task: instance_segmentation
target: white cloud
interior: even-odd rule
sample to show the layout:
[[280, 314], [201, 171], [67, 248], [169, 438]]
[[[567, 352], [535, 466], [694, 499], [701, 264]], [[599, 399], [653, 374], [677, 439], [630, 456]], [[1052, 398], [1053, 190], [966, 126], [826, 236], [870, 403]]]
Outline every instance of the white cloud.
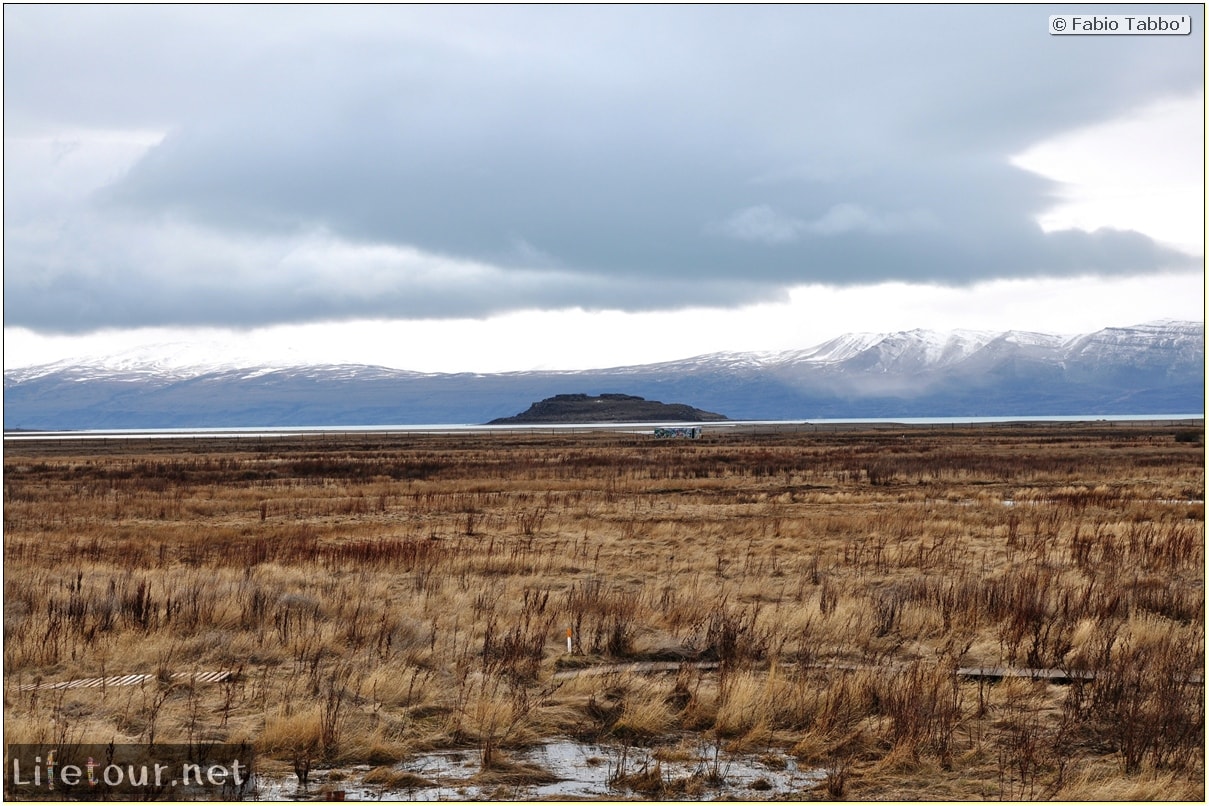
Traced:
[[1114, 120], [1069, 132], [1035, 145], [1012, 159], [1015, 164], [1063, 183], [1052, 206], [1037, 219], [1046, 231], [1074, 228], [1091, 231], [1101, 227], [1131, 228], [1192, 254], [1204, 255], [1204, 127], [1205, 115], [1203, 94], [1159, 100]]
[[32, 128], [17, 125], [5, 134], [6, 205], [10, 213], [26, 219], [49, 203], [80, 203], [91, 193], [116, 181], [153, 147], [164, 140], [166, 131], [142, 129]]

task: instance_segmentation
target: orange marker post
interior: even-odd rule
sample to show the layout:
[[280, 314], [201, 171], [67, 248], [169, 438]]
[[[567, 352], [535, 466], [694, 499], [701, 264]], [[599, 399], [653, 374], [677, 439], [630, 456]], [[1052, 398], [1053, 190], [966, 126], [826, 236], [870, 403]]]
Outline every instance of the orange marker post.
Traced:
[[572, 629], [568, 627], [567, 632], [567, 651], [569, 655], [573, 652], [572, 645]]

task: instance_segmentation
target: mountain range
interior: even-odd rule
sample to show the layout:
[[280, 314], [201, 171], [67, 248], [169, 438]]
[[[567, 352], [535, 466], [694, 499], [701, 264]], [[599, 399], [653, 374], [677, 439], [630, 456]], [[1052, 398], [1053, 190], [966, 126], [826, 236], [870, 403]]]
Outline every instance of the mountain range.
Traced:
[[494, 373], [425, 373], [367, 365], [225, 366], [170, 366], [147, 352], [5, 370], [4, 429], [73, 429], [389, 425], [484, 422], [520, 411], [535, 401], [554, 395], [616, 393], [679, 401], [738, 420], [772, 420], [901, 417], [1044, 416], [1204, 413], [1205, 393], [1204, 323], [1165, 320], [1071, 336], [1027, 332], [929, 331], [847, 334], [807, 349], [778, 352], [714, 353], [668, 362], [601, 369]]

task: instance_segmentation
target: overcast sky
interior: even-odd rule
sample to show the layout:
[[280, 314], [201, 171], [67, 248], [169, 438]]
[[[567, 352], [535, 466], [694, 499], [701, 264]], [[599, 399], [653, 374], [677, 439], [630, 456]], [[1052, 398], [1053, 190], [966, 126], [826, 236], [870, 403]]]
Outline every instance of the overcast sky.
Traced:
[[338, 360], [450, 371], [617, 365], [713, 351], [807, 347], [843, 332], [950, 327], [1078, 332], [1160, 318], [1203, 319], [1204, 20], [1202, 6], [1145, 7], [1194, 17], [1191, 36], [1050, 36], [1047, 17], [1067, 7], [891, 6], [91, 6], [7, 5], [4, 10], [4, 361], [9, 367], [164, 342], [186, 343], [212, 358]]

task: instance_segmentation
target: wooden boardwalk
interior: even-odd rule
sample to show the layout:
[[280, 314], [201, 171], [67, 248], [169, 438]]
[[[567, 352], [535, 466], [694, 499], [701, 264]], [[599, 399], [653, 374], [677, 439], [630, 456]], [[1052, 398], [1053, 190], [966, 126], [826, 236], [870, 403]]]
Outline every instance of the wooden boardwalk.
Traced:
[[1078, 680], [1094, 680], [1097, 676], [1097, 672], [1090, 670], [1068, 670], [1045, 668], [980, 667], [963, 667], [956, 670], [957, 676], [972, 679], [986, 679], [997, 681], [1006, 678], [1019, 678], [1046, 681], [1059, 684], [1068, 684]]
[[[578, 668], [560, 669], [554, 672], [553, 679], [558, 680], [610, 674], [650, 674], [676, 672], [683, 668], [711, 671], [720, 668], [717, 661], [687, 661], [645, 661], [591, 665]], [[958, 677], [996, 682], [1006, 678], [1030, 679], [1057, 684], [1070, 684], [1077, 680], [1094, 681], [1099, 674], [1092, 670], [1070, 670], [1043, 668], [992, 667], [960, 667], [954, 671]], [[89, 678], [55, 682], [34, 682], [20, 685], [19, 691], [89, 689], [98, 689], [141, 685], [158, 680], [157, 675], [148, 673]], [[224, 682], [236, 676], [236, 672], [227, 670], [206, 672], [180, 672], [172, 674], [166, 682], [174, 684], [199, 684]], [[887, 667], [850, 663], [821, 664], [814, 668], [825, 670], [854, 671]], [[1196, 675], [1183, 682], [1202, 685], [1203, 677]], [[794, 664], [787, 664], [782, 668], [790, 668]]]
[[[1069, 684], [1079, 681], [1093, 681], [1104, 673], [1093, 670], [1072, 670], [1049, 668], [1031, 668], [988, 666], [956, 668], [955, 673], [959, 678], [996, 682], [1009, 678], [1036, 680], [1062, 685]], [[686, 661], [660, 661], [602, 664], [555, 671], [553, 676], [555, 680], [586, 676], [630, 673], [639, 674], [650, 674], [679, 671], [682, 667], [706, 671], [718, 669], [719, 663], [715, 661]], [[870, 669], [902, 669], [907, 665], [901, 663], [888, 666], [853, 663], [814, 664], [810, 668], [822, 670], [856, 671]], [[1183, 682], [1191, 684], [1202, 684], [1202, 676], [1195, 675]], [[796, 664], [782, 664], [780, 668], [793, 668]]]
[[[997, 667], [966, 667], [955, 670], [958, 676], [974, 679], [989, 679], [995, 681], [1010, 677], [1041, 680], [1059, 684], [1069, 684], [1078, 680], [1091, 681], [1107, 674], [1103, 671]], [[1187, 684], [1202, 685], [1204, 679], [1202, 675], [1192, 675], [1177, 681]]]
[[[156, 674], [142, 673], [124, 675], [79, 679], [69, 681], [28, 683], [20, 686], [19, 691], [77, 689], [91, 689], [140, 685], [158, 679]], [[235, 674], [231, 671], [214, 671], [212, 672], [181, 672], [172, 674], [168, 680], [173, 683], [212, 683], [223, 682]]]

